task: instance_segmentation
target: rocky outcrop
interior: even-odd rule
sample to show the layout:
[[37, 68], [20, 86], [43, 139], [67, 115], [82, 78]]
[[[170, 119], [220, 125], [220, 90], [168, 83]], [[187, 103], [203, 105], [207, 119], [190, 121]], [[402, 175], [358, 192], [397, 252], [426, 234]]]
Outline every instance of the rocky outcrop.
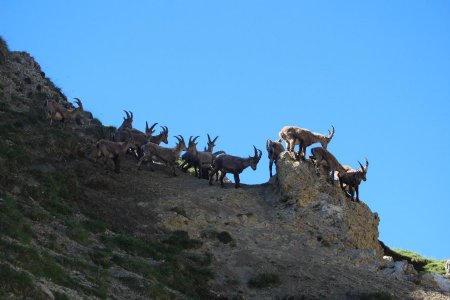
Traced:
[[327, 181], [326, 171], [321, 169], [321, 176], [317, 176], [312, 162], [308, 160], [302, 161], [293, 160], [286, 151], [279, 160], [277, 166], [277, 182], [280, 192], [282, 201], [290, 204], [299, 210], [298, 221], [310, 225], [313, 230], [322, 236], [323, 241], [329, 245], [333, 245], [340, 250], [355, 250], [364, 251], [381, 259], [383, 253], [378, 241], [378, 227], [380, 219], [377, 213], [373, 213], [365, 203], [354, 202], [345, 197], [337, 182], [333, 185]]

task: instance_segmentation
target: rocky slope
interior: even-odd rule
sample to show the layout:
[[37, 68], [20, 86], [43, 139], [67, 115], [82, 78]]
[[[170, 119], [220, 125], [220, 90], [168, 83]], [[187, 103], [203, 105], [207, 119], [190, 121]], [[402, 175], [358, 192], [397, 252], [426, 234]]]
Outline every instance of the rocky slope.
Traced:
[[287, 154], [279, 161], [276, 178], [263, 185], [245, 185], [240, 189], [207, 185], [206, 181], [184, 174], [173, 178], [164, 166], [157, 166], [155, 173], [146, 168], [137, 172], [135, 159], [126, 157], [120, 175], [113, 172], [112, 161], [104, 165], [93, 160], [95, 142], [110, 135], [111, 128], [104, 127], [87, 112], [82, 120], [63, 129], [57, 126], [50, 128], [44, 117], [43, 102], [50, 98], [65, 103], [66, 98], [43, 73], [37, 63], [26, 53], [8, 52], [0, 63], [0, 210], [0, 297], [8, 298], [57, 299], [293, 299], [447, 299], [449, 295], [419, 284], [420, 275], [388, 274], [378, 239], [378, 216], [363, 203], [350, 202], [339, 189], [316, 175], [309, 161], [294, 162]]

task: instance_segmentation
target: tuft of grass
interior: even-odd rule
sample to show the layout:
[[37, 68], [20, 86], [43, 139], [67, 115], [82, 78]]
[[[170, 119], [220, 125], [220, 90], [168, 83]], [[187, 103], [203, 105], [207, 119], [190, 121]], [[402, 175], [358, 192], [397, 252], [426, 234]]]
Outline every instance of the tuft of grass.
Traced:
[[386, 292], [376, 292], [372, 293], [365, 293], [361, 295], [360, 294], [360, 299], [363, 300], [393, 300], [394, 298], [393, 296]]
[[97, 265], [99, 265], [104, 268], [108, 268], [112, 266], [112, 253], [106, 249], [98, 248], [94, 248], [90, 253], [89, 255], [92, 261]]
[[417, 253], [411, 251], [398, 249], [393, 249], [394, 252], [407, 258], [413, 264], [417, 271], [422, 271], [431, 273], [435, 273], [443, 275], [445, 274], [445, 260], [440, 261], [434, 259], [426, 258]]
[[172, 211], [176, 213], [185, 217], [186, 218], [188, 218], [186, 211], [183, 208], [179, 207], [174, 207], [169, 210]]
[[33, 279], [28, 273], [21, 271], [13, 269], [10, 265], [2, 263], [0, 265], [0, 290], [3, 292], [8, 292], [23, 296], [24, 298], [37, 299], [47, 299], [43, 293], [35, 286]]
[[11, 237], [27, 244], [33, 237], [33, 232], [28, 222], [22, 213], [18, 203], [15, 199], [10, 197], [5, 197], [0, 203], [0, 231], [1, 233]]
[[225, 244], [227, 244], [233, 241], [233, 239], [231, 235], [228, 232], [224, 231], [217, 234], [217, 239], [221, 242]]
[[280, 280], [279, 274], [275, 273], [262, 273], [248, 280], [248, 286], [252, 288], [264, 288], [273, 285], [277, 284], [281, 281]]
[[84, 228], [80, 222], [70, 220], [65, 223], [68, 229], [68, 234], [70, 238], [82, 244], [86, 244], [89, 239], [90, 235], [88, 231]]
[[119, 234], [114, 236], [108, 236], [104, 234], [101, 238], [102, 242], [104, 243], [106, 247], [110, 249], [114, 249], [118, 248], [125, 251], [130, 254], [135, 255], [146, 257], [151, 257], [155, 259], [160, 259], [163, 257], [159, 251], [150, 243], [145, 242], [136, 238], [135, 237], [123, 234]]
[[167, 244], [171, 246], [169, 247], [172, 248], [172, 251], [178, 252], [185, 249], [189, 249], [198, 248], [202, 246], [202, 242], [198, 240], [192, 239], [191, 239], [186, 231], [178, 230], [171, 233], [167, 240], [163, 241]]
[[105, 222], [98, 220], [91, 219], [87, 219], [81, 223], [84, 228], [89, 231], [95, 234], [98, 233], [102, 233], [106, 231], [108, 227]]

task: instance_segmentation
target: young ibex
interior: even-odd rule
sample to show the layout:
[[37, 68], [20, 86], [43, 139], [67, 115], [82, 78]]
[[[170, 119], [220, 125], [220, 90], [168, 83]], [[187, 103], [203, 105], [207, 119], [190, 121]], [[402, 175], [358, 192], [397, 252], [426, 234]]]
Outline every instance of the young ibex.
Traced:
[[235, 188], [238, 188], [240, 185], [240, 181], [239, 174], [243, 172], [244, 169], [250, 166], [254, 170], [256, 170], [259, 161], [262, 155], [262, 151], [253, 146], [254, 148], [254, 157], [243, 158], [235, 156], [225, 154], [221, 155], [214, 159], [212, 166], [213, 168], [210, 174], [209, 179], [209, 184], [212, 185], [212, 181], [213, 177], [217, 172], [221, 171], [220, 180], [221, 186], [224, 187], [223, 179], [227, 173], [231, 173], [234, 175], [235, 183]]
[[282, 140], [280, 139], [277, 141], [271, 141], [269, 138], [266, 142], [266, 148], [268, 152], [269, 164], [270, 177], [272, 177], [272, 166], [273, 166], [274, 161], [276, 166], [276, 164], [280, 154], [285, 151], [284, 147], [281, 143]]
[[134, 148], [134, 142], [131, 135], [128, 140], [123, 142], [115, 142], [108, 140], [103, 139], [97, 142], [96, 146], [97, 150], [97, 158], [104, 157], [108, 159], [112, 159], [114, 163], [115, 167], [115, 172], [120, 174], [120, 161], [122, 156], [127, 152], [129, 148]]
[[[354, 200], [354, 193], [356, 190], [356, 201], [359, 202], [359, 187], [361, 180], [366, 181], [366, 176], [368, 168], [369, 163], [366, 157], [366, 164], [365, 168], [358, 160], [358, 162], [361, 168], [359, 169], [341, 173], [338, 174], [340, 185], [344, 192], [347, 194], [345, 190], [346, 187], [349, 189], [349, 197], [351, 197], [351, 200]], [[347, 185], [345, 188], [344, 184]]]
[[[141, 151], [143, 154], [139, 161], [137, 165], [139, 170], [141, 165], [143, 161], [151, 160], [153, 156], [159, 159], [172, 169], [173, 176], [177, 176], [175, 169], [176, 163], [182, 151], [186, 150], [184, 138], [180, 135], [174, 137], [179, 141], [174, 148], [165, 148], [158, 145], [150, 142], [146, 144], [141, 147]], [[152, 166], [151, 168], [152, 172], [154, 170]]]
[[279, 134], [280, 138], [286, 142], [286, 150], [293, 153], [295, 145], [299, 145], [298, 155], [304, 158], [306, 154], [306, 147], [307, 147], [315, 143], [320, 143], [325, 150], [327, 147], [334, 135], [335, 131], [334, 126], [332, 126], [332, 130], [328, 136], [322, 134], [311, 132], [310, 130], [298, 127], [292, 126], [286, 126], [282, 128]]
[[60, 103], [53, 100], [47, 100], [45, 105], [46, 109], [47, 117], [50, 121], [50, 127], [54, 121], [60, 121], [65, 125], [78, 117], [82, 117], [83, 113], [83, 108], [81, 100], [78, 98], [74, 98], [78, 106], [78, 108], [73, 109], [69, 109], [65, 107]]
[[346, 172], [345, 168], [341, 165], [335, 157], [335, 156], [325, 149], [321, 147], [316, 147], [311, 149], [312, 156], [311, 154], [310, 158], [314, 160], [313, 161], [316, 169], [316, 173], [320, 175], [319, 170], [320, 164], [323, 160], [327, 163], [330, 173], [330, 181], [333, 185], [334, 183], [334, 175], [336, 170], [340, 173], [344, 173]]

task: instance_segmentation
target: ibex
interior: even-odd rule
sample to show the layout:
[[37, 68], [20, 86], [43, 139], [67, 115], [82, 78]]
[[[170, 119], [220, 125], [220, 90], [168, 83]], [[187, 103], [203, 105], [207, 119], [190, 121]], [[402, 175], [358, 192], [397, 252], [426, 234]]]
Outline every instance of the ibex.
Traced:
[[69, 109], [65, 107], [60, 103], [53, 100], [47, 100], [45, 105], [47, 117], [50, 121], [50, 127], [54, 120], [63, 122], [65, 128], [66, 122], [70, 122], [78, 117], [82, 117], [83, 113], [83, 108], [81, 100], [78, 98], [74, 98], [79, 108], [73, 109]]
[[334, 175], [336, 170], [340, 173], [344, 173], [346, 172], [345, 168], [341, 165], [335, 157], [335, 156], [325, 149], [321, 147], [316, 147], [311, 149], [312, 156], [310, 156], [311, 160], [312, 158], [315, 165], [315, 166], [317, 174], [321, 174], [319, 172], [319, 167], [321, 162], [324, 161], [327, 163], [330, 173], [330, 181], [333, 185], [334, 183]]
[[128, 112], [124, 110], [124, 111], [126, 115], [126, 119], [124, 116], [123, 120], [124, 119], [121, 125], [117, 130], [119, 131], [125, 129], [132, 129], [133, 117], [133, 113], [130, 111]]
[[167, 126], [161, 126], [162, 130], [158, 135], [154, 136], [149, 136], [149, 142], [151, 142], [158, 145], [162, 142], [165, 144], [168, 144], [168, 136], [169, 132]]
[[[113, 140], [117, 142], [122, 142], [127, 140], [130, 134], [131, 134], [135, 143], [136, 147], [135, 151], [133, 152], [135, 156], [139, 159], [141, 156], [140, 147], [151, 141], [151, 134], [154, 133], [154, 127], [158, 124], [156, 123], [149, 127], [146, 121], [146, 131], [145, 133], [141, 131], [134, 128], [128, 128], [125, 126], [121, 129], [116, 132], [113, 137]], [[125, 119], [124, 117], [124, 122], [129, 118]]]
[[280, 139], [277, 141], [271, 141], [269, 138], [266, 142], [266, 148], [268, 152], [269, 164], [270, 177], [272, 177], [272, 166], [273, 166], [274, 161], [276, 166], [279, 157], [281, 153], [285, 151], [284, 147], [281, 143], [282, 140]]
[[[139, 161], [137, 165], [139, 171], [141, 166], [142, 162], [149, 160], [154, 156], [159, 159], [172, 169], [173, 176], [177, 176], [175, 169], [176, 162], [179, 157], [181, 152], [186, 149], [184, 138], [180, 135], [174, 137], [179, 141], [174, 148], [165, 148], [150, 142], [146, 144], [141, 147], [141, 151], [143, 154]], [[153, 171], [153, 167], [151, 167], [152, 172]]]
[[322, 134], [311, 132], [310, 130], [298, 127], [292, 126], [286, 126], [282, 128], [279, 134], [280, 138], [286, 142], [286, 150], [290, 152], [294, 152], [294, 146], [299, 145], [298, 155], [304, 158], [306, 154], [306, 147], [307, 147], [315, 143], [320, 143], [325, 150], [327, 147], [334, 135], [335, 131], [334, 127], [332, 125], [332, 130], [328, 136]]
[[262, 155], [262, 151], [253, 146], [254, 148], [254, 157], [243, 158], [226, 154], [220, 155], [214, 160], [212, 166], [213, 168], [210, 174], [209, 179], [209, 184], [212, 185], [212, 181], [213, 177], [217, 172], [221, 171], [220, 180], [221, 186], [224, 187], [223, 179], [227, 173], [232, 173], [234, 176], [235, 184], [235, 188], [240, 188], [240, 181], [239, 174], [243, 172], [244, 169], [250, 166], [254, 170], [256, 170], [259, 161]]
[[[198, 151], [196, 147], [197, 146], [196, 139], [200, 136], [198, 136], [193, 139], [190, 136], [187, 152], [185, 153], [190, 153], [191, 157], [191, 161], [193, 166], [195, 170], [195, 175], [199, 178], [203, 178], [207, 177], [209, 169], [213, 161], [217, 155], [224, 153], [223, 151], [219, 151], [215, 153], [213, 153], [206, 151]], [[198, 167], [198, 172], [196, 171]]]
[[120, 161], [122, 156], [127, 152], [129, 148], [134, 148], [134, 142], [130, 134], [128, 141], [121, 142], [115, 142], [108, 140], [103, 139], [97, 142], [96, 146], [97, 150], [97, 159], [103, 156], [108, 159], [112, 159], [114, 163], [115, 167], [115, 172], [120, 174]]
[[[182, 158], [184, 162], [179, 166], [182, 168], [183, 172], [186, 172], [189, 168], [194, 167], [196, 178], [198, 175], [197, 169], [198, 165], [198, 160], [196, 156], [189, 150], [189, 146], [188, 144], [188, 149], [182, 156]], [[216, 136], [212, 141], [209, 134], [207, 134], [208, 139], [207, 146], [204, 147], [204, 152], [208, 152], [212, 153], [215, 146], [215, 143], [218, 138], [218, 136]], [[201, 175], [201, 178], [209, 179], [209, 176], [203, 176], [203, 175], [207, 174], [207, 173], [210, 168], [210, 166], [206, 167], [208, 168], [202, 168], [205, 169], [201, 171], [202, 177]], [[225, 153], [224, 151], [219, 151], [215, 153], [214, 154], [213, 152], [214, 156]], [[195, 140], [199, 137], [197, 137], [193, 139], [195, 144]]]
[[366, 181], [366, 176], [368, 168], [369, 163], [367, 159], [366, 157], [366, 164], [365, 168], [358, 160], [358, 162], [361, 168], [357, 170], [350, 171], [343, 173], [339, 173], [338, 176], [341, 188], [342, 188], [345, 193], [345, 188], [344, 183], [349, 190], [349, 193], [352, 201], [353, 199], [354, 201], [354, 193], [356, 190], [356, 201], [359, 202], [359, 186], [361, 182], [361, 180]]

